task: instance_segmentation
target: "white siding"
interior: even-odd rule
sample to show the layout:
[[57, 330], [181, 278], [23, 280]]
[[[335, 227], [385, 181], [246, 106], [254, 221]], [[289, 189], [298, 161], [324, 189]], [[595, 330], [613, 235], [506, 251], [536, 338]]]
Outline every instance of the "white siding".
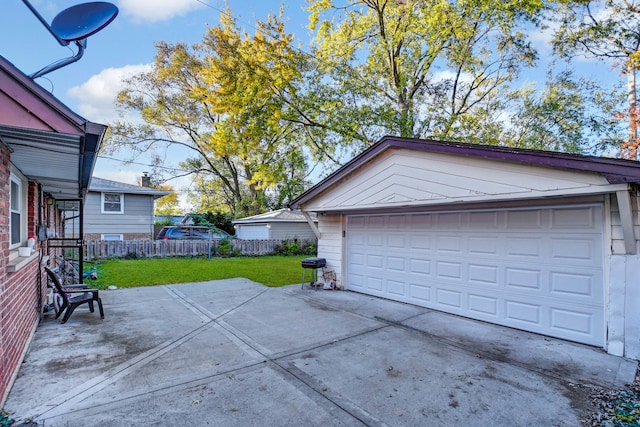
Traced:
[[318, 242], [318, 257], [327, 259], [327, 269], [335, 271], [337, 278], [338, 287], [342, 287], [343, 257], [343, 228], [341, 215], [323, 215], [319, 223], [319, 229], [321, 236]]
[[270, 237], [272, 239], [295, 239], [306, 240], [311, 239], [315, 240], [316, 238], [308, 223], [296, 222], [271, 222]]
[[146, 233], [153, 234], [153, 196], [125, 194], [124, 199], [124, 214], [105, 214], [101, 213], [101, 193], [97, 192], [88, 192], [86, 199], [84, 213], [84, 232], [87, 234], [115, 234], [138, 233]]
[[433, 205], [458, 202], [486, 202], [498, 200], [593, 194], [609, 192], [611, 187], [605, 178], [598, 174], [518, 164], [495, 160], [394, 149], [380, 155], [365, 167], [359, 169], [331, 188], [304, 205], [304, 210], [317, 212], [343, 209], [386, 208]]

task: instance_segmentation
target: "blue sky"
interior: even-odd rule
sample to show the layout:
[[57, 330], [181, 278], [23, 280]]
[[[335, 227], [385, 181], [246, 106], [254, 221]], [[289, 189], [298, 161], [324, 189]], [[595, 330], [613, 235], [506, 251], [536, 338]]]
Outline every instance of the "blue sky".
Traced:
[[[121, 10], [116, 20], [101, 32], [89, 38], [86, 52], [80, 61], [36, 79], [38, 83], [79, 114], [92, 121], [107, 124], [117, 118], [112, 102], [121, 87], [122, 78], [128, 74], [141, 71], [154, 60], [154, 41], [197, 43], [208, 27], [217, 24], [220, 13], [225, 7], [224, 0], [111, 0]], [[13, 63], [25, 73], [30, 74], [55, 61], [73, 55], [74, 51], [59, 45], [21, 0], [2, 0], [0, 11], [0, 54]], [[264, 19], [268, 13], [278, 13], [282, 2], [267, 0], [228, 0], [229, 7], [249, 33], [254, 33], [253, 25], [257, 19]], [[150, 168], [136, 164], [126, 165], [116, 161], [98, 159], [95, 176], [135, 184], [140, 174]], [[311, 36], [307, 28], [307, 13], [303, 10], [306, 0], [284, 0], [286, 30], [294, 33], [299, 42], [307, 43]], [[593, 61], [576, 60], [570, 66], [585, 75], [598, 79], [618, 80], [620, 76], [608, 66], [597, 64]], [[62, 10], [85, 0], [30, 0], [32, 4], [49, 23]], [[550, 53], [548, 33], [534, 31], [529, 36], [543, 57]], [[545, 67], [543, 60], [537, 72], [527, 74], [529, 78], [544, 77]], [[187, 180], [172, 183], [177, 189], [189, 185]], [[179, 154], [170, 157], [180, 161]], [[120, 158], [129, 158], [123, 153]], [[146, 160], [139, 158], [141, 164]]]
[[[112, 99], [120, 89], [123, 76], [129, 73], [143, 70], [144, 66], [152, 62], [155, 54], [154, 42], [159, 41], [195, 43], [200, 41], [207, 28], [217, 24], [220, 12], [226, 8], [223, 0], [109, 0], [119, 8], [119, 15], [107, 28], [89, 38], [84, 56], [77, 62], [50, 73], [36, 80], [40, 85], [82, 116], [92, 121], [107, 124], [117, 118]], [[0, 54], [27, 74], [32, 74], [50, 63], [75, 54], [75, 48], [61, 47], [21, 0], [3, 0], [0, 9]], [[278, 13], [281, 3], [274, 1], [246, 0], [229, 0], [228, 5], [249, 33], [254, 33], [253, 24], [259, 19], [264, 19], [268, 13]], [[99, 159], [95, 171], [95, 176], [136, 184], [139, 175], [150, 168], [141, 165], [125, 165], [119, 162]], [[306, 29], [307, 16], [303, 9], [305, 0], [288, 1], [285, 6], [285, 20], [288, 32], [292, 32], [304, 42], [309, 40], [309, 33]], [[60, 12], [85, 0], [31, 0], [30, 2], [49, 23]], [[121, 158], [129, 158], [124, 153]]]

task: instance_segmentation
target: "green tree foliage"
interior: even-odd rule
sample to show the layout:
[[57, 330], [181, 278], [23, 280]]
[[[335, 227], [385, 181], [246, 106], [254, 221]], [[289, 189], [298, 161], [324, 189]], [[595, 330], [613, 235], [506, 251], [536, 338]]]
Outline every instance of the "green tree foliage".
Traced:
[[194, 225], [199, 226], [214, 227], [223, 230], [231, 235], [235, 235], [235, 230], [232, 223], [233, 218], [230, 214], [226, 214], [219, 212], [214, 213], [212, 212], [207, 212], [204, 214], [189, 214], [192, 220]]
[[591, 1], [587, 0], [565, 0], [560, 2], [552, 17], [557, 20], [557, 30], [555, 34], [553, 44], [556, 52], [565, 57], [583, 56], [610, 62], [621, 67], [627, 78], [627, 109], [614, 114], [615, 118], [628, 120], [628, 138], [619, 142], [620, 154], [625, 157], [637, 159], [640, 142], [637, 129], [639, 116], [638, 112], [636, 88], [636, 71], [640, 63], [640, 6], [637, 2], [624, 0]]
[[228, 11], [221, 15], [220, 24], [208, 30], [200, 44], [190, 47], [183, 44], [157, 43], [155, 62], [151, 71], [136, 76], [126, 81], [126, 87], [118, 96], [118, 105], [123, 111], [139, 112], [144, 124], [118, 123], [113, 126], [107, 142], [112, 149], [125, 147], [147, 151], [159, 145], [175, 145], [185, 147], [192, 155], [180, 164], [185, 174], [193, 174], [198, 198], [208, 209], [221, 210], [241, 217], [266, 211], [273, 200], [283, 203], [302, 190], [306, 183], [307, 168], [303, 151], [304, 139], [299, 137], [300, 126], [292, 121], [282, 119], [285, 95], [293, 93], [302, 84], [301, 63], [304, 59], [292, 46], [292, 36], [285, 34], [282, 22], [272, 16], [260, 23], [254, 36], [240, 30]]
[[531, 86], [517, 90], [511, 96], [513, 113], [510, 118], [510, 124], [502, 132], [497, 134], [499, 139], [507, 145], [514, 147], [588, 154], [600, 154], [608, 149], [618, 133], [619, 127], [613, 113], [620, 104], [620, 93], [616, 90], [603, 91], [597, 84], [584, 78], [576, 78], [571, 71], [564, 71], [555, 75], [548, 73], [546, 82], [542, 90]]
[[477, 137], [477, 125], [484, 122], [483, 117], [501, 106], [500, 95], [517, 76], [521, 68], [532, 65], [537, 55], [525, 39], [521, 27], [524, 22], [535, 23], [543, 5], [542, 0], [513, 0], [504, 2], [468, 0], [453, 2], [446, 0], [309, 0], [310, 28], [316, 31], [316, 52], [318, 63], [331, 78], [333, 91], [325, 90], [334, 103], [328, 107], [340, 112], [335, 115], [357, 117], [365, 130], [361, 140], [369, 140], [370, 135], [393, 134], [408, 137], [466, 138]]

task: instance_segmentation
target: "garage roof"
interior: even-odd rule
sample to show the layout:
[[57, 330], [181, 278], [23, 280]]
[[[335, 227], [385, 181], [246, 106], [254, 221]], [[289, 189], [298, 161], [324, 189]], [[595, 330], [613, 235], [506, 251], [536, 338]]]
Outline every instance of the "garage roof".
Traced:
[[75, 199], [84, 196], [90, 183], [98, 151], [106, 130], [106, 126], [90, 122], [75, 113], [0, 55], [0, 141], [11, 149], [11, 163], [19, 169], [28, 179], [37, 181], [42, 185], [45, 192], [58, 199]]
[[480, 159], [486, 159], [566, 170], [593, 173], [601, 176], [610, 184], [640, 183], [640, 162], [630, 160], [581, 155], [557, 152], [534, 150], [453, 142], [404, 138], [387, 136], [357, 156], [342, 167], [292, 201], [288, 207], [298, 210], [301, 206], [332, 187], [363, 166], [371, 162], [382, 154], [392, 149], [401, 149], [418, 151], [424, 153], [445, 154]]
[[[285, 208], [260, 214], [239, 219], [232, 221], [233, 224], [248, 224], [274, 222], [302, 222], [306, 223], [307, 220], [301, 211], [297, 210], [293, 211]], [[315, 215], [312, 219], [317, 222]]]

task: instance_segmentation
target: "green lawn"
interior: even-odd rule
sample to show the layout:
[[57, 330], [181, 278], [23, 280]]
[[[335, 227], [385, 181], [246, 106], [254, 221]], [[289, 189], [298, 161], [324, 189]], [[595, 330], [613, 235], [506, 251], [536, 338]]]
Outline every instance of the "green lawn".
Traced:
[[[309, 256], [266, 256], [256, 257], [214, 258], [210, 260], [203, 258], [171, 258], [124, 260], [118, 259], [102, 261], [97, 267], [99, 269], [98, 280], [90, 281], [91, 286], [104, 289], [111, 285], [121, 288], [206, 281], [242, 277], [271, 287], [275, 287], [300, 283], [302, 274], [301, 260]], [[85, 270], [89, 269], [94, 265], [86, 263]], [[84, 281], [89, 284], [89, 279]]]

